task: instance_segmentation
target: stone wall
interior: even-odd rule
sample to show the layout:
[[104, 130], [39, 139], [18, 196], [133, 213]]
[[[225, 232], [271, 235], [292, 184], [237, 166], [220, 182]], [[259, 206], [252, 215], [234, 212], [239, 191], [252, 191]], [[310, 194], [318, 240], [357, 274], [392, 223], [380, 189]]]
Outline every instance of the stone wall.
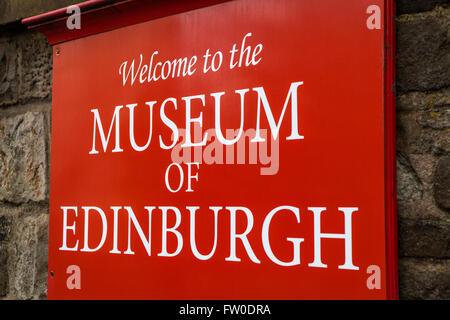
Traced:
[[[447, 0], [398, 0], [397, 33], [398, 60], [397, 65], [397, 145], [399, 265], [400, 299], [450, 299], [449, 231], [450, 227], [450, 63], [449, 36], [450, 7]], [[44, 36], [27, 30], [19, 22], [19, 18], [57, 8], [78, 1], [39, 1], [35, 0], [19, 1], [8, 0], [0, 2], [0, 299], [46, 299], [49, 193], [49, 161], [51, 114], [52, 50]]]
[[397, 20], [397, 135], [398, 229], [400, 297], [404, 299], [450, 299], [450, 248], [449, 244], [450, 224], [450, 77], [450, 8], [447, 1], [426, 0], [422, 1], [400, 0], [398, 4]]
[[48, 230], [49, 192], [49, 158], [51, 103], [52, 51], [43, 35], [29, 32], [18, 24], [11, 24], [0, 28], [0, 297], [24, 299], [37, 299], [46, 297], [46, 281]]

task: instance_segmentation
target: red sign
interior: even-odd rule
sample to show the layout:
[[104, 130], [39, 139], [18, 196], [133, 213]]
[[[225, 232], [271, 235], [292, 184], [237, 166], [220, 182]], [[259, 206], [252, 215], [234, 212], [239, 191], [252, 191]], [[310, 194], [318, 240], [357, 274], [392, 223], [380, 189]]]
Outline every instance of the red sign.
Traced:
[[99, 10], [81, 16], [81, 31], [86, 16], [87, 28], [71, 40], [69, 29], [54, 47], [48, 298], [53, 299], [378, 299], [396, 298], [395, 216], [392, 96], [392, 57], [387, 49], [390, 42], [392, 3], [381, 0], [331, 0], [311, 1], [289, 0], [236, 0], [140, 21], [145, 12], [158, 12], [162, 4], [145, 4], [145, 10], [135, 11], [127, 17], [133, 24], [101, 31], [91, 23], [93, 14], [106, 22], [108, 14]]

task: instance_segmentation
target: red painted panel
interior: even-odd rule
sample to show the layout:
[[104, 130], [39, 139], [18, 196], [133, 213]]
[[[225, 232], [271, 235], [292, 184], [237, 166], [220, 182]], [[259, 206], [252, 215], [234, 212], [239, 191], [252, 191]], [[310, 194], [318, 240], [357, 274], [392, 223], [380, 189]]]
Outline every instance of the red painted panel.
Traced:
[[69, 29], [67, 26], [67, 21], [75, 12], [71, 10], [67, 13], [67, 8], [63, 8], [36, 16], [23, 19], [21, 22], [29, 27], [45, 34], [52, 45], [66, 41], [72, 40], [87, 36], [154, 19], [195, 9], [222, 3], [231, 0], [185, 0], [181, 1], [177, 0], [89, 0], [76, 5], [80, 10], [80, 14], [82, 23], [80, 28]]
[[[393, 94], [384, 88], [393, 83], [393, 56], [384, 47], [393, 43], [391, 3], [380, 0], [333, 0], [311, 1], [289, 0], [237, 0], [168, 16], [57, 44], [54, 53], [51, 165], [50, 232], [48, 298], [53, 299], [382, 299], [396, 297], [395, 216], [395, 172]], [[167, 167], [169, 187], [177, 190], [179, 177], [177, 161], [183, 138], [172, 149], [163, 149], [161, 142], [169, 146], [173, 127], [181, 134], [187, 126], [198, 127], [196, 120], [201, 114], [202, 134], [192, 140], [199, 143], [207, 133], [206, 145], [193, 151], [191, 174], [190, 180], [187, 163], [181, 163], [184, 180], [179, 192], [170, 192], [166, 180]], [[220, 126], [224, 134], [226, 129], [239, 129], [241, 122], [240, 106], [244, 101], [243, 128], [248, 136], [245, 149], [238, 148], [242, 143], [226, 146], [209, 137], [216, 134], [216, 103], [220, 99]], [[268, 144], [252, 142], [258, 127], [268, 136], [277, 134], [277, 140]], [[186, 69], [179, 75], [169, 68], [173, 61], [186, 57]], [[374, 4], [380, 9], [379, 28], [373, 18], [376, 11], [366, 10]], [[204, 72], [205, 52], [215, 68]], [[95, 119], [101, 120], [107, 146], [102, 147], [102, 135]], [[127, 72], [134, 60], [134, 70], [124, 82], [123, 72]], [[151, 111], [152, 135], [148, 147]], [[194, 218], [195, 238], [191, 238]]]

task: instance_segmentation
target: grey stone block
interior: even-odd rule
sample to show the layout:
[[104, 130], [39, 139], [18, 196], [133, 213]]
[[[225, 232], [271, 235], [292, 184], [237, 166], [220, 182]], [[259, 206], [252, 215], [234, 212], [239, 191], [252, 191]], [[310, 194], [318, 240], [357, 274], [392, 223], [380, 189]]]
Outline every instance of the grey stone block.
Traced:
[[437, 7], [432, 11], [422, 13], [401, 15], [396, 18], [397, 36], [397, 88], [398, 92], [417, 91], [435, 90], [448, 86], [450, 82], [450, 59], [449, 40], [450, 8]]
[[450, 105], [450, 87], [448, 87], [438, 91], [428, 92], [421, 92], [417, 91], [399, 95], [397, 98], [397, 109], [400, 111], [417, 111], [429, 109], [439, 109]]
[[[447, 109], [443, 109], [438, 113], [431, 111], [399, 113], [397, 115], [397, 150], [404, 154], [424, 154], [445, 155], [450, 153], [450, 130], [446, 127], [449, 121], [446, 118], [448, 113]], [[429, 115], [425, 115], [424, 112], [429, 112]], [[434, 129], [436, 128], [444, 128], [442, 129]]]
[[432, 10], [436, 5], [442, 4], [449, 3], [449, 0], [396, 0], [397, 8], [397, 13], [398, 15], [408, 13], [414, 13]]
[[47, 156], [45, 144], [45, 140], [44, 117], [42, 113], [34, 112], [28, 112], [24, 114], [2, 119], [0, 119], [0, 201], [7, 201], [17, 203], [32, 201], [40, 201], [47, 199], [47, 184], [46, 180], [47, 164]]
[[407, 158], [398, 153], [397, 158], [397, 197], [398, 201], [406, 202], [410, 201], [414, 201], [422, 198], [423, 191], [423, 187], [421, 182], [418, 178], [413, 168], [409, 162]]
[[450, 156], [445, 156], [440, 159], [437, 166], [434, 177], [433, 191], [435, 200], [439, 207], [448, 210], [450, 209]]
[[18, 63], [18, 58], [17, 51], [15, 45], [9, 42], [5, 39], [0, 39], [0, 106], [5, 105], [16, 103], [18, 100], [19, 88]]
[[9, 252], [10, 253], [8, 265], [10, 273], [10, 294], [19, 299], [38, 299], [46, 296], [47, 256], [47, 252], [42, 250], [44, 246], [48, 246], [48, 214], [37, 214], [34, 211], [32, 214], [26, 213], [24, 214], [20, 213], [19, 217], [15, 220], [14, 229], [15, 238], [11, 245]]
[[42, 34], [32, 32], [23, 34], [21, 37], [17, 37], [17, 47], [20, 48], [21, 62], [20, 60], [21, 76], [19, 101], [23, 103], [31, 99], [42, 99], [51, 97], [52, 87], [52, 49], [47, 40]]
[[404, 258], [399, 260], [399, 283], [400, 299], [407, 299], [411, 300], [424, 299], [450, 299], [450, 263], [448, 259], [444, 260], [420, 259]]
[[450, 256], [450, 218], [438, 219], [434, 218], [422, 219], [405, 219], [400, 217], [398, 226], [399, 232], [398, 231], [399, 253], [400, 256], [411, 257], [445, 258]]
[[34, 32], [17, 31], [17, 33], [11, 32], [0, 32], [0, 107], [10, 106], [16, 104], [24, 104], [31, 100], [39, 100], [51, 98], [52, 88], [52, 49], [44, 35]]

